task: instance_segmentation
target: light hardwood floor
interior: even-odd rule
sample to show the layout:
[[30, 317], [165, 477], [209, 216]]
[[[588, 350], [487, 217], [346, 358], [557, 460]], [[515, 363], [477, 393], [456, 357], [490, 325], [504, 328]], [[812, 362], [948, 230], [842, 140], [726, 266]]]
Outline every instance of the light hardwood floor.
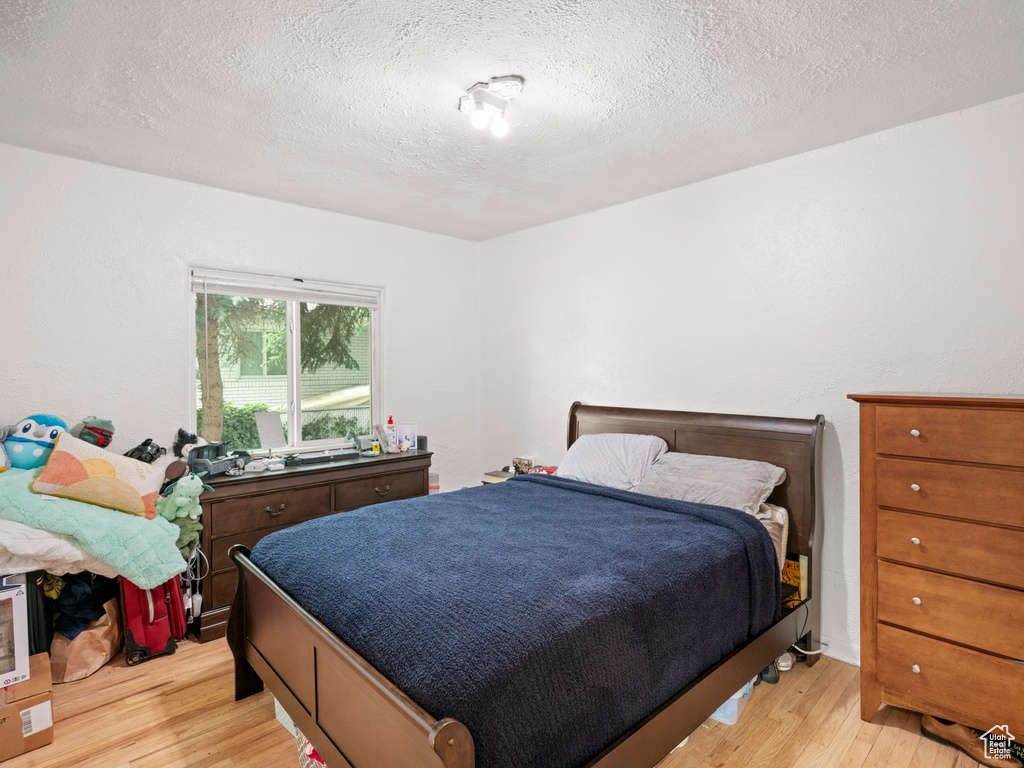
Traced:
[[[127, 667], [121, 656], [87, 679], [54, 687], [54, 743], [4, 763], [2, 768], [292, 768], [298, 764], [295, 740], [276, 720], [269, 692], [234, 703], [231, 655], [224, 640], [203, 644], [184, 642], [175, 655], [154, 659], [136, 667]], [[859, 720], [858, 668], [827, 658], [810, 669], [802, 664], [783, 674], [780, 684], [756, 686], [736, 725], [723, 725], [710, 720], [693, 734], [686, 745], [665, 759], [658, 768], [948, 768], [975, 768], [979, 764], [954, 750], [924, 739], [919, 732], [919, 716], [899, 709], [884, 707], [870, 724]]]

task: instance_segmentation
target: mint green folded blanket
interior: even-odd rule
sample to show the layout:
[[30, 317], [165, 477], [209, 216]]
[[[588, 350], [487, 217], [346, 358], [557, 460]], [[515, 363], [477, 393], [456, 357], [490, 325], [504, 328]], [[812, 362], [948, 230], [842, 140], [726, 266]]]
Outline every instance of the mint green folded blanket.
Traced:
[[143, 589], [154, 588], [184, 570], [186, 565], [175, 545], [180, 531], [176, 525], [159, 516], [151, 520], [95, 505], [63, 498], [49, 498], [31, 491], [30, 484], [41, 470], [26, 470], [11, 468], [0, 473], [0, 517], [39, 529], [73, 537], [82, 549], [108, 565], [119, 574]]

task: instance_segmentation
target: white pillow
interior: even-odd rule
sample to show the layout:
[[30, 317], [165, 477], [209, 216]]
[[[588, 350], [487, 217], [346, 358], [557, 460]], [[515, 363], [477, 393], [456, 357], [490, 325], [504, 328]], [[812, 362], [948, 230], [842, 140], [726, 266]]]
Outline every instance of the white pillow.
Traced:
[[775, 487], [786, 479], [785, 470], [769, 463], [724, 457], [699, 455], [672, 452], [667, 453], [658, 460], [635, 489], [639, 493], [685, 501], [728, 507], [754, 515], [758, 513], [760, 505], [770, 496]]
[[649, 435], [608, 433], [581, 436], [572, 445], [559, 466], [556, 475], [585, 482], [625, 490], [633, 490], [652, 466], [667, 451], [667, 444], [662, 438]]
[[768, 532], [775, 547], [781, 576], [785, 561], [789, 527], [788, 511], [783, 507], [771, 504], [762, 503], [756, 516]]

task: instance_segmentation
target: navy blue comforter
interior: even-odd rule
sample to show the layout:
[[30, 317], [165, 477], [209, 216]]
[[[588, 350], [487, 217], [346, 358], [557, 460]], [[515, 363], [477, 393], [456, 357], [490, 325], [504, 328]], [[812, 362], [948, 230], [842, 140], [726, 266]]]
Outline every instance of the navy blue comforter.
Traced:
[[570, 768], [582, 764], [717, 661], [778, 618], [780, 598], [777, 562], [771, 539], [758, 521], [740, 511], [638, 495], [554, 477], [533, 475], [462, 491], [377, 505], [304, 523], [263, 538], [250, 559], [295, 599], [437, 719], [450, 716], [465, 724], [473, 735], [479, 768]]

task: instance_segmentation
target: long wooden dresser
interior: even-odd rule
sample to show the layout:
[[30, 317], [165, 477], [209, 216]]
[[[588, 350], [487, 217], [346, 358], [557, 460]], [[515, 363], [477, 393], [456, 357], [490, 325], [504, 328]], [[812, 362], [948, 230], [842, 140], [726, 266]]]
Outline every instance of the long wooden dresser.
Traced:
[[201, 495], [203, 528], [200, 545], [209, 563], [200, 586], [203, 597], [202, 614], [192, 622], [191, 629], [201, 642], [225, 636], [227, 619], [237, 582], [237, 570], [227, 554], [231, 546], [238, 543], [251, 548], [266, 535], [307, 520], [387, 501], [428, 495], [431, 453], [412, 450], [405, 453], [288, 468], [280, 471], [246, 474], [235, 477], [221, 476], [206, 480], [214, 490]]
[[983, 730], [1006, 724], [1013, 733], [1024, 734], [1024, 662], [1024, 615], [1024, 399], [1015, 397], [875, 393], [848, 396], [860, 404], [861, 717], [869, 721], [882, 703], [950, 719]]

